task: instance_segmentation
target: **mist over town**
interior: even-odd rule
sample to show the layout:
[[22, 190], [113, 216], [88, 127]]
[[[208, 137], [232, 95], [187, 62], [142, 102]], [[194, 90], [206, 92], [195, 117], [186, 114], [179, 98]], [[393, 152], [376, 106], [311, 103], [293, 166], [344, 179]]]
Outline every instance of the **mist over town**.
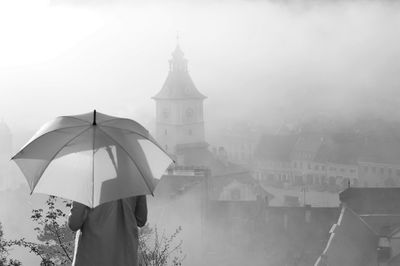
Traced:
[[[149, 212], [148, 225], [168, 235], [178, 232], [174, 243], [181, 243], [182, 253], [173, 255], [165, 265], [172, 265], [173, 256], [181, 258], [184, 265], [399, 265], [400, 193], [400, 74], [400, 5], [394, 1], [227, 1], [130, 1], [19, 0], [0, 2], [0, 205], [1, 241], [25, 238], [30, 241], [40, 243], [34, 228], [38, 226], [32, 218], [32, 210], [44, 208], [48, 195], [30, 194], [27, 181], [11, 158], [25, 145], [42, 125], [56, 117], [93, 112], [132, 119], [143, 125], [160, 145], [175, 161], [156, 182], [154, 196], [147, 195]], [[25, 248], [14, 246], [0, 257], [17, 259], [24, 265], [40, 265], [40, 259]], [[60, 208], [68, 215], [69, 208], [58, 202]]]

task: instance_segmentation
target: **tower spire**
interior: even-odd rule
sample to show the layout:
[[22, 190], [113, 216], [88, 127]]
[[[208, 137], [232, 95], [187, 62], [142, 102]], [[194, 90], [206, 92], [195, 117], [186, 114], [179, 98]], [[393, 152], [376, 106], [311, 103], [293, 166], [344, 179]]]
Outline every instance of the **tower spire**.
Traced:
[[[154, 100], [166, 99], [170, 100], [175, 99], [195, 99], [204, 100], [206, 97], [198, 91], [191, 78], [188, 71], [188, 62], [179, 46], [179, 42], [176, 48], [172, 53], [172, 57], [169, 61], [169, 72], [166, 80], [162, 88], [153, 98]], [[179, 34], [177, 34], [177, 42], [179, 39]]]
[[179, 44], [180, 38], [179, 32], [177, 30], [176, 41], [177, 42], [175, 50], [173, 51], [171, 60], [169, 60], [170, 67], [170, 71], [180, 71], [187, 72], [187, 61], [184, 57], [184, 55], [181, 49]]

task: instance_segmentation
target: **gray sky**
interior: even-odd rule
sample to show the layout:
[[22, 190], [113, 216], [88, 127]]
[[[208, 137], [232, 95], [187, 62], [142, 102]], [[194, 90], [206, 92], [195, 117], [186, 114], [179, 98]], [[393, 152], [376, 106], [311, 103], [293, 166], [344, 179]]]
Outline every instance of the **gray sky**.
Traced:
[[[103, 0], [101, 5], [76, 5], [70, 4], [50, 5], [48, 0], [22, 0], [0, 1], [0, 119], [4, 118], [14, 132], [24, 131], [24, 137], [55, 116], [88, 112], [95, 108], [101, 112], [134, 118], [150, 129], [154, 124], [155, 105], [151, 98], [161, 87], [168, 73], [168, 60], [176, 44], [175, 33], [180, 32], [181, 46], [189, 61], [190, 73], [199, 90], [209, 98], [204, 102], [208, 129], [232, 121], [245, 120], [262, 124], [278, 123], [285, 118], [299, 119], [318, 113], [325, 113], [348, 117], [362, 113], [383, 115], [388, 118], [400, 118], [400, 7], [395, 1], [281, 1], [211, 1], [135, 1], [121, 0], [116, 4]], [[58, 0], [71, 3], [79, 0]]]
[[101, 112], [131, 117], [151, 128], [153, 124], [155, 104], [150, 98], [161, 88], [168, 71], [168, 60], [176, 43], [175, 36], [179, 30], [181, 47], [189, 61], [189, 70], [198, 89], [208, 97], [205, 103], [207, 121], [211, 127], [215, 122], [245, 119], [265, 123], [289, 117], [303, 117], [317, 112], [340, 113], [346, 115], [364, 112], [395, 114], [399, 105], [400, 71], [400, 6], [391, 1], [334, 1], [319, 5], [311, 1], [293, 1], [289, 4], [265, 1], [153, 1], [149, 2], [139, 1], [119, 1], [117, 5], [107, 1], [100, 5], [75, 5], [69, 4], [49, 5], [49, 1], [0, 1], [0, 114], [12, 129], [35, 129], [54, 116], [87, 112], [95, 108]]

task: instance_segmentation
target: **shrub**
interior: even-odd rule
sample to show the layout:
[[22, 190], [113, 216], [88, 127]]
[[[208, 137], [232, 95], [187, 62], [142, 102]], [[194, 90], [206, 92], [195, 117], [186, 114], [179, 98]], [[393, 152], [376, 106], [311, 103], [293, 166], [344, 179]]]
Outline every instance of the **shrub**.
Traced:
[[180, 266], [185, 257], [182, 251], [182, 239], [176, 243], [176, 239], [178, 235], [183, 229], [179, 226], [172, 235], [167, 235], [164, 231], [160, 234], [156, 225], [152, 229], [148, 224], [140, 229], [139, 240], [139, 256], [140, 260], [139, 265], [142, 266], [165, 266], [167, 265]]

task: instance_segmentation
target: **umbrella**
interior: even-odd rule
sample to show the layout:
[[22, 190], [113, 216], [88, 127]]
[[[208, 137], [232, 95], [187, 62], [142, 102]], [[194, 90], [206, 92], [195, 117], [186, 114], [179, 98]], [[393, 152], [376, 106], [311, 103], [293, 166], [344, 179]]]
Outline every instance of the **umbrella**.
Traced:
[[130, 119], [114, 117], [100, 113], [96, 111], [80, 115], [59, 117], [43, 126], [13, 158], [28, 182], [31, 192], [48, 194], [61, 197], [79, 202], [93, 208], [103, 203], [110, 201], [137, 195], [152, 194], [155, 188], [154, 178], [160, 178], [167, 168], [173, 161], [169, 156], [157, 143], [145, 128], [138, 123]]

